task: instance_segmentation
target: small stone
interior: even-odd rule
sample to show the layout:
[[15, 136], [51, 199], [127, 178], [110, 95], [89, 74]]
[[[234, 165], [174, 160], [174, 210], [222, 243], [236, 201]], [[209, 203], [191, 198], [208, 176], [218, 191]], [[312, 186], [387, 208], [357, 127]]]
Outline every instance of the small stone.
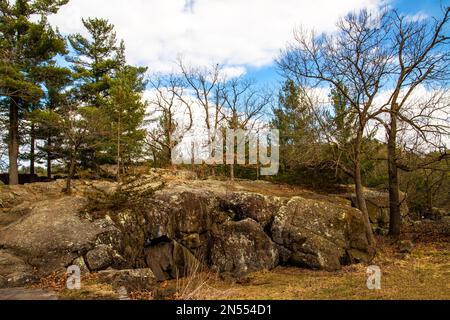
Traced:
[[103, 270], [107, 268], [111, 265], [112, 261], [112, 258], [110, 254], [108, 246], [104, 245], [100, 245], [95, 248], [87, 253], [86, 256], [86, 261], [88, 268], [92, 271], [96, 271]]
[[79, 267], [82, 274], [88, 274], [90, 273], [89, 269], [86, 264], [83, 257], [79, 257], [73, 261], [72, 264]]

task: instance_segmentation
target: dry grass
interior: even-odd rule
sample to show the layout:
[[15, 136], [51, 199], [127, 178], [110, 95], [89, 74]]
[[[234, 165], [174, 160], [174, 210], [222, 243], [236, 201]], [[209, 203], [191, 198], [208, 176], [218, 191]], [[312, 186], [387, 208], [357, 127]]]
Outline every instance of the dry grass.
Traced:
[[101, 283], [98, 283], [98, 278], [96, 274], [89, 274], [81, 277], [81, 281], [82, 285], [80, 290], [69, 290], [66, 288], [67, 274], [63, 273], [53, 273], [45, 278], [41, 279], [39, 283], [32, 287], [56, 292], [61, 300], [114, 300], [118, 298], [117, 292], [109, 285]]
[[311, 195], [314, 193], [304, 188], [299, 186], [295, 186], [284, 184], [274, 184], [262, 181], [252, 181], [242, 180], [237, 183], [230, 183], [228, 187], [232, 191], [244, 191], [258, 193], [271, 196], [283, 197], [304, 196]]
[[[190, 264], [187, 271], [187, 276], [178, 278], [175, 281], [175, 292], [174, 299], [179, 300], [213, 300], [224, 299], [227, 295], [228, 289], [220, 290], [211, 285], [219, 280], [218, 275], [209, 269], [203, 259], [199, 260], [193, 260]], [[170, 286], [170, 281], [165, 284]]]
[[129, 296], [131, 300], [154, 300], [154, 296], [153, 292], [147, 291], [136, 291], [130, 293]]
[[382, 273], [382, 289], [376, 291], [368, 290], [366, 284], [367, 278], [366, 271], [368, 266], [358, 265], [348, 266], [337, 272], [331, 272], [314, 271], [295, 268], [288, 268], [280, 267], [270, 272], [260, 272], [250, 275], [248, 283], [244, 285], [232, 285], [225, 283], [216, 283], [215, 286], [219, 289], [229, 288], [227, 299], [241, 299], [246, 300], [250, 299], [301, 300], [312, 300], [335, 299], [341, 300], [360, 299], [444, 299], [450, 299], [450, 243], [439, 243], [435, 244], [417, 244], [411, 255], [402, 258], [397, 256], [394, 245], [383, 245], [373, 263], [381, 267]]
[[181, 280], [177, 281], [177, 292], [174, 299], [181, 300], [223, 300], [228, 298], [230, 294], [231, 288], [219, 288], [216, 284], [219, 280], [217, 275], [207, 271], [205, 271]]

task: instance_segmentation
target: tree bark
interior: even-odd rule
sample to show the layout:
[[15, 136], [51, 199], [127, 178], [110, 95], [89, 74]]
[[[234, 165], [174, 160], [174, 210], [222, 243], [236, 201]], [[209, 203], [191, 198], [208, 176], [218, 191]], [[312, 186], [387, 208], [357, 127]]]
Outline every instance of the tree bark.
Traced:
[[389, 233], [390, 236], [397, 237], [400, 235], [401, 229], [401, 218], [400, 207], [399, 186], [398, 174], [397, 159], [396, 148], [397, 132], [397, 121], [396, 108], [394, 104], [391, 108], [391, 112], [390, 114], [391, 120], [390, 129], [388, 133], [388, 169], [389, 191], [390, 220]]
[[51, 150], [51, 146], [52, 144], [51, 137], [49, 134], [48, 138], [47, 143], [48, 152], [47, 150], [47, 178], [50, 179], [52, 178], [52, 167]]
[[366, 203], [365, 199], [360, 166], [358, 163], [355, 167], [355, 190], [358, 208], [363, 212], [364, 217], [365, 231], [369, 246], [371, 246], [374, 244], [373, 233], [371, 224]]
[[426, 214], [431, 215], [433, 214], [433, 202], [432, 187], [430, 187], [429, 179], [427, 176], [426, 183]]
[[369, 216], [364, 194], [364, 188], [362, 180], [361, 167], [361, 152], [362, 130], [356, 139], [355, 144], [355, 158], [354, 173], [355, 191], [357, 202], [358, 208], [363, 212], [365, 229], [366, 237], [370, 248], [372, 248], [374, 244], [373, 232]]
[[33, 124], [31, 124], [30, 133], [30, 174], [31, 176], [35, 175], [35, 125]]
[[69, 169], [68, 176], [66, 182], [66, 192], [69, 196], [70, 195], [72, 194], [71, 183], [74, 175], [75, 169], [75, 164], [76, 166], [75, 160], [72, 156], [70, 159], [69, 165]]
[[118, 124], [117, 131], [117, 181], [120, 182], [121, 178], [121, 135], [121, 114], [119, 110]]
[[9, 156], [9, 185], [18, 185], [19, 183], [18, 165], [19, 145], [18, 139], [19, 137], [19, 126], [18, 103], [13, 97], [10, 102], [9, 125], [9, 142], [8, 146]]

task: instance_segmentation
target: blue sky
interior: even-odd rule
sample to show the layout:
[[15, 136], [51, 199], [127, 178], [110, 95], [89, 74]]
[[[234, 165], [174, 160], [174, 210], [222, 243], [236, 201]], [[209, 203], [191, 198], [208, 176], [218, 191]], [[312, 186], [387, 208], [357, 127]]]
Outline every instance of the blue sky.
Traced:
[[397, 8], [402, 12], [413, 15], [419, 12], [422, 12], [430, 16], [439, 16], [441, 13], [440, 5], [448, 6], [450, 3], [450, 1], [430, 0], [397, 0], [392, 2], [393, 6]]
[[[391, 6], [397, 9], [402, 13], [413, 16], [419, 14], [424, 14], [430, 17], [440, 17], [442, 14], [441, 5], [447, 6], [450, 5], [450, 0], [446, 1], [434, 0], [398, 0], [389, 2]], [[247, 74], [251, 77], [256, 79], [263, 84], [276, 85], [280, 83], [284, 79], [278, 74], [277, 69], [275, 64], [271, 64], [271, 65], [260, 68], [249, 68]]]

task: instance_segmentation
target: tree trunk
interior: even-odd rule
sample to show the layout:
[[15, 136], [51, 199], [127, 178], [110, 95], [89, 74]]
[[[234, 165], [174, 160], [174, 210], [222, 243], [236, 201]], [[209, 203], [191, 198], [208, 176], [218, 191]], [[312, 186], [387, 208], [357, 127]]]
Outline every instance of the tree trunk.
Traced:
[[355, 144], [355, 160], [354, 173], [355, 191], [357, 202], [358, 208], [363, 212], [365, 228], [366, 237], [369, 245], [372, 249], [374, 244], [373, 232], [367, 207], [364, 194], [364, 187], [362, 182], [361, 167], [361, 151], [362, 131], [356, 139]]
[[371, 246], [374, 244], [373, 233], [371, 224], [366, 203], [364, 195], [364, 188], [362, 182], [361, 171], [360, 166], [358, 163], [355, 167], [355, 190], [358, 208], [363, 212], [364, 217], [365, 231], [369, 246]]
[[33, 124], [31, 124], [30, 133], [30, 174], [31, 176], [35, 175], [35, 125]]
[[18, 140], [19, 136], [19, 124], [18, 105], [16, 100], [12, 98], [10, 103], [9, 124], [9, 142], [8, 146], [9, 156], [9, 185], [15, 185], [19, 184], [18, 165], [19, 144]]
[[70, 195], [72, 194], [71, 183], [74, 175], [75, 169], [75, 164], [76, 166], [75, 160], [72, 156], [70, 159], [69, 165], [69, 169], [68, 176], [66, 182], [66, 192], [69, 196]]
[[260, 165], [259, 148], [259, 137], [257, 140], [256, 146], [257, 152], [256, 150], [257, 154], [256, 167], [256, 178], [258, 182], [260, 179]]
[[120, 126], [121, 128], [121, 116], [119, 112], [118, 128], [117, 129], [117, 181], [120, 182], [121, 172], [120, 174], [121, 166], [121, 141], [120, 137], [121, 131]]
[[51, 150], [51, 146], [52, 142], [51, 140], [51, 136], [49, 135], [47, 143], [47, 150], [48, 148], [47, 155], [47, 178], [50, 179], [52, 178], [52, 167]]
[[390, 118], [391, 116], [391, 122], [390, 129], [388, 135], [388, 169], [389, 191], [390, 218], [389, 235], [395, 237], [399, 237], [401, 230], [401, 217], [400, 208], [399, 185], [398, 175], [397, 160], [396, 150], [397, 130], [397, 123], [396, 108], [394, 104], [391, 108]]
[[432, 215], [433, 213], [433, 198], [431, 190], [428, 189], [427, 192], [427, 197], [426, 195], [427, 200], [426, 207], [426, 212], [428, 215]]

